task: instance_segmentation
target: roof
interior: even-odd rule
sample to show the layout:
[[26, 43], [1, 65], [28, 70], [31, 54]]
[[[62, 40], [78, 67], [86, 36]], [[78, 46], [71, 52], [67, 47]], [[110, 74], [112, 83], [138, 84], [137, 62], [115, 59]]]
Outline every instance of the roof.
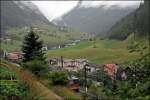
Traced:
[[104, 64], [104, 66], [110, 69], [112, 69], [116, 67], [116, 64]]
[[20, 58], [21, 57], [17, 54], [11, 53], [8, 54], [9, 59], [16, 60]]
[[[115, 73], [116, 68], [116, 64], [105, 64], [104, 67], [104, 71], [108, 71], [107, 72], [110, 76], [113, 76]], [[112, 78], [113, 78], [114, 77], [112, 77]]]
[[99, 66], [101, 65], [90, 63], [87, 64], [91, 67], [97, 68], [101, 67]]

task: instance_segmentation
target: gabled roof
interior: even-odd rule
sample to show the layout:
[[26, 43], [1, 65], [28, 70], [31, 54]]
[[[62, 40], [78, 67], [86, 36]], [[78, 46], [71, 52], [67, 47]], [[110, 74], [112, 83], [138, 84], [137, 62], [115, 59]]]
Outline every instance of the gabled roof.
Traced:
[[8, 56], [9, 59], [16, 60], [20, 59], [22, 56], [20, 54], [16, 53], [9, 53]]
[[110, 70], [114, 70], [116, 66], [116, 64], [105, 64], [104, 67], [110, 69]]

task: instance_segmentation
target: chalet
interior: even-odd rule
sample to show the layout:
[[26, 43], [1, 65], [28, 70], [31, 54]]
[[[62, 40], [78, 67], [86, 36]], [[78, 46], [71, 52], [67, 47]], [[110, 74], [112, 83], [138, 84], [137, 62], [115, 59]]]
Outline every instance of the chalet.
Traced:
[[116, 77], [117, 69], [118, 68], [117, 64], [104, 64], [103, 67], [103, 69], [111, 78], [113, 81]]
[[48, 64], [53, 65], [57, 65], [58, 63], [59, 58], [49, 58], [48, 60]]
[[18, 52], [11, 52], [7, 54], [7, 59], [13, 61], [14, 62], [18, 62], [23, 58], [22, 53]]
[[94, 64], [92, 63], [88, 63], [86, 67], [88, 72], [92, 72], [91, 73], [96, 71], [100, 69], [100, 65]]

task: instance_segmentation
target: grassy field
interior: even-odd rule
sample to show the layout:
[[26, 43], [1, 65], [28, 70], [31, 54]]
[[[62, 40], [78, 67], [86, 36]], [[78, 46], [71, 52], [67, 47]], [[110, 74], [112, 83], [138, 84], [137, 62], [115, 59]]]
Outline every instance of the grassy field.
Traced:
[[[122, 63], [124, 62], [133, 60], [139, 57], [141, 57], [140, 56], [139, 52], [132, 52], [131, 54], [127, 48], [127, 46], [131, 40], [132, 39], [124, 40], [126, 41], [109, 40], [99, 40], [101, 39], [97, 40], [95, 44], [96, 44], [96, 48], [93, 47], [94, 45], [93, 41], [86, 41], [74, 46], [72, 46], [65, 48], [55, 50], [51, 50], [47, 53], [48, 57], [57, 57], [64, 56], [64, 58], [72, 58], [70, 59], [84, 58], [89, 60], [94, 63], [100, 64], [109, 63], [114, 63], [112, 62], [118, 63]], [[137, 40], [140, 41], [142, 45], [148, 45], [148, 42], [144, 42], [146, 41], [143, 39]], [[148, 50], [147, 48], [146, 53]]]

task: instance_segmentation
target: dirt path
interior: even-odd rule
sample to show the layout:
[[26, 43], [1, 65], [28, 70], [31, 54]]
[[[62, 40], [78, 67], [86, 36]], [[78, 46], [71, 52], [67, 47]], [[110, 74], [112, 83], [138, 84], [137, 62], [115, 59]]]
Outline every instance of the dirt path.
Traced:
[[39, 98], [43, 98], [43, 100], [63, 100], [63, 98], [61, 98], [61, 97], [57, 95], [46, 87], [36, 79], [36, 77], [30, 72], [26, 70], [22, 70], [22, 69], [13, 64], [6, 64], [1, 62], [0, 65], [4, 66], [15, 72], [16, 72], [17, 75], [21, 77], [20, 78], [28, 84], [36, 96], [41, 97]]

